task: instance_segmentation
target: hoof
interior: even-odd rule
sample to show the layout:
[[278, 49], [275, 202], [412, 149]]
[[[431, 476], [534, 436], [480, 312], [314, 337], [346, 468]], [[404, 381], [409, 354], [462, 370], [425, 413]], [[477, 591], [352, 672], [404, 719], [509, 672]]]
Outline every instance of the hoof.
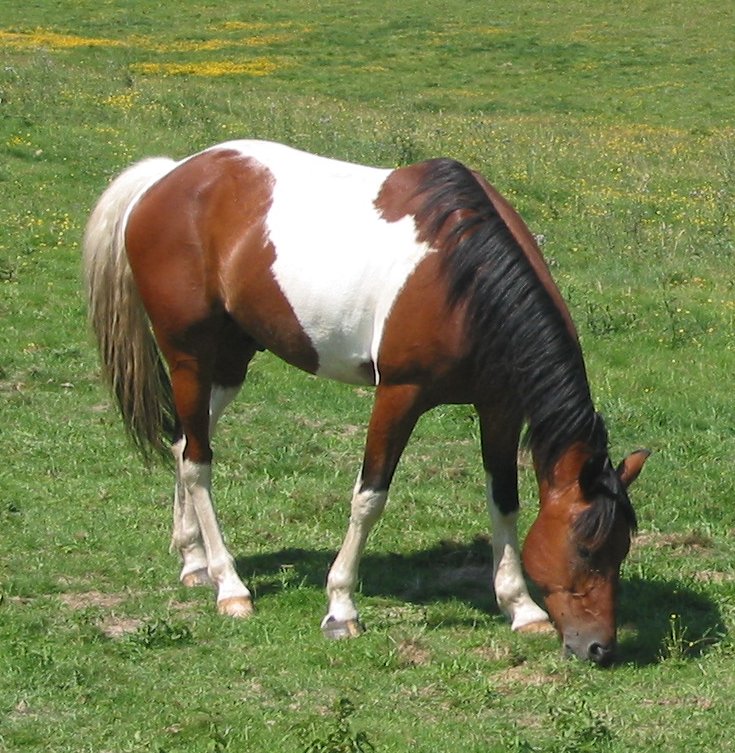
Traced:
[[326, 638], [338, 640], [339, 639], [356, 637], [363, 633], [364, 629], [358, 620], [345, 620], [341, 621], [331, 617], [324, 621], [321, 627], [323, 633]]
[[217, 602], [218, 613], [226, 616], [244, 619], [250, 617], [254, 610], [252, 602], [248, 597], [228, 597]]
[[207, 586], [211, 585], [211, 581], [208, 575], [206, 568], [201, 568], [201, 569], [188, 573], [182, 576], [181, 579], [182, 584], [187, 587], [192, 587]]
[[543, 620], [529, 623], [518, 627], [516, 631], [520, 633], [534, 634], [556, 633], [555, 629], [549, 620]]

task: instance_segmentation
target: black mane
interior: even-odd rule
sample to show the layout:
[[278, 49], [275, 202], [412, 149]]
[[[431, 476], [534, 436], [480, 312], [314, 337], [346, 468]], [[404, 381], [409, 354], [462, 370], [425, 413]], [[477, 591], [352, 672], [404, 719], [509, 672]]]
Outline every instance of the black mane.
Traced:
[[[592, 551], [599, 550], [608, 538], [619, 514], [632, 534], [638, 529], [636, 515], [625, 487], [619, 475], [610, 462], [609, 457], [597, 454], [588, 460], [580, 478], [580, 486], [585, 497], [592, 503], [576, 518], [573, 528], [577, 541]], [[592, 478], [586, 479], [586, 474]]]
[[520, 245], [501, 217], [483, 187], [466, 167], [453, 160], [439, 159], [429, 162], [425, 177], [419, 190], [423, 199], [416, 217], [429, 242], [445, 249], [445, 271], [449, 280], [451, 304], [466, 303], [478, 377], [489, 391], [501, 390], [515, 396], [528, 423], [527, 439], [542, 474], [548, 474], [563, 451], [575, 441], [586, 442], [594, 452], [607, 452], [607, 437], [603, 421], [594, 411], [581, 350], [576, 337], [568, 328], [563, 314], [538, 276]]

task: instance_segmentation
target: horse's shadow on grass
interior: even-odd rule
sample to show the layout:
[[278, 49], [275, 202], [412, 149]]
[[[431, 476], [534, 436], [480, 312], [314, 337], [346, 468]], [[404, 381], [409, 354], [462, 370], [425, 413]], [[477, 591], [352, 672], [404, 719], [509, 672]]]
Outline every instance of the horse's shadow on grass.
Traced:
[[633, 578], [623, 579], [619, 609], [620, 639], [620, 654], [623, 661], [641, 665], [654, 664], [666, 659], [693, 660], [709, 652], [722, 640], [727, 631], [719, 606], [713, 599], [689, 587], [683, 581]]
[[[653, 579], [648, 580], [637, 577], [623, 578], [618, 614], [619, 630], [619, 659], [623, 664], [650, 665], [667, 658], [694, 659], [706, 653], [720, 641], [725, 632], [724, 622], [716, 602], [678, 581]], [[390, 598], [412, 604], [425, 605], [458, 599], [473, 608], [501, 619], [492, 590], [492, 552], [488, 537], [479, 536], [470, 542], [439, 541], [434, 547], [406, 554], [388, 553], [368, 553], [362, 559], [360, 569], [360, 596]], [[335, 556], [333, 551], [292, 548], [257, 555], [240, 557], [237, 561], [238, 571], [255, 585], [257, 597], [274, 594], [294, 583], [310, 588], [323, 589], [327, 572]], [[457, 623], [456, 615], [442, 622], [448, 624]], [[540, 602], [540, 597], [531, 584], [532, 595]]]

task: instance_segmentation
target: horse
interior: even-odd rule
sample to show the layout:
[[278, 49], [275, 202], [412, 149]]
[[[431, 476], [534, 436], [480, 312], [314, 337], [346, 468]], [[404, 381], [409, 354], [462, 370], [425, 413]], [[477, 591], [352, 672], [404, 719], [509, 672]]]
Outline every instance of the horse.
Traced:
[[[626, 489], [640, 472], [649, 452], [637, 449], [613, 469], [604, 420], [593, 405], [580, 343], [572, 319], [532, 234], [509, 202], [479, 173], [454, 160], [442, 157], [392, 169], [352, 164], [267, 141], [232, 140], [177, 161], [167, 157], [144, 159], [118, 175], [98, 200], [85, 230], [83, 260], [90, 323], [98, 342], [103, 374], [118, 404], [126, 428], [144, 454], [172, 451], [175, 462], [172, 548], [181, 555], [180, 581], [187, 586], [213, 584], [219, 613], [242, 619], [253, 612], [252, 594], [240, 578], [222, 536], [211, 496], [212, 435], [223, 412], [239, 391], [252, 358], [263, 349], [307, 373], [374, 388], [374, 400], [345, 537], [326, 579], [328, 609], [320, 627], [329, 638], [353, 637], [363, 630], [354, 596], [359, 564], [369, 533], [383, 511], [396, 466], [420, 415], [440, 404], [469, 404], [477, 411], [491, 528], [495, 600], [515, 631], [557, 630], [565, 653], [603, 665], [611, 663], [616, 647], [616, 598], [621, 564], [627, 554], [637, 519]], [[539, 489], [539, 511], [520, 550], [518, 534], [518, 454], [522, 438], [530, 450]], [[523, 567], [543, 595], [545, 610], [530, 597]]]

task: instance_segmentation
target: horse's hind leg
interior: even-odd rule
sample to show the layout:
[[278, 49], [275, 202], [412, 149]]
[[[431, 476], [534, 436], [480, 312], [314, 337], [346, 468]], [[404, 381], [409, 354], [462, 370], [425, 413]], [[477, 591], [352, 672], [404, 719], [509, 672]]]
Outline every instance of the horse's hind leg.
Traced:
[[176, 477], [173, 504], [173, 526], [170, 551], [179, 553], [182, 563], [180, 582], [189, 587], [211, 584], [207, 571], [207, 560], [198, 520], [190, 497], [186, 492], [183, 476], [183, 454], [186, 441], [182, 435], [172, 445], [172, 453], [174, 457]]
[[[173, 508], [173, 528], [171, 549], [180, 553], [182, 564], [180, 579], [184, 585], [192, 587], [211, 583], [207, 570], [208, 563], [198, 519], [190, 497], [186, 495], [183, 480], [183, 454], [186, 441], [182, 434], [177, 438], [172, 447], [176, 465], [176, 479]], [[254, 343], [238, 330], [233, 321], [227, 319], [220, 336], [220, 353], [214, 368], [209, 411], [209, 439], [213, 438], [217, 424], [227, 406], [234, 400], [244, 381], [248, 365], [256, 349]]]
[[[208, 563], [198, 519], [190, 495], [186, 494], [183, 478], [183, 454], [186, 441], [183, 435], [174, 441], [172, 447], [176, 468], [176, 479], [173, 506], [173, 525], [171, 550], [180, 553], [182, 564], [179, 580], [188, 587], [212, 585], [207, 571]], [[213, 436], [218, 421], [225, 409], [234, 399], [239, 391], [241, 385], [222, 387], [215, 384], [212, 389], [210, 404], [210, 441]]]
[[513, 631], [533, 631], [550, 629], [548, 614], [530, 598], [522, 571], [517, 530], [517, 522], [519, 509], [517, 467], [517, 453], [521, 421], [511, 416], [492, 415], [478, 408], [480, 419], [483, 461], [487, 477], [487, 500], [492, 529], [493, 577], [496, 600], [501, 611], [509, 617]]
[[359, 562], [370, 531], [379, 518], [386, 503], [389, 486], [398, 461], [421, 412], [419, 388], [412, 386], [380, 387], [376, 391], [375, 402], [369, 426], [362, 469], [354, 488], [348, 529], [341, 548], [329, 572], [327, 580], [328, 612], [322, 623], [322, 630], [327, 638], [353, 637], [361, 632], [358, 612], [354, 602], [354, 593], [358, 575]]
[[174, 522], [173, 545], [181, 554], [183, 562], [181, 579], [187, 586], [211, 581], [217, 590], [218, 609], [221, 613], [233, 616], [248, 616], [252, 610], [251, 594], [236, 573], [233, 558], [225, 546], [211, 499], [211, 449], [209, 440], [226, 405], [233, 399], [244, 379], [247, 365], [255, 350], [255, 345], [242, 334], [226, 327], [216, 342], [212, 337], [198, 348], [197, 355], [169, 353], [167, 357], [170, 363], [175, 402], [181, 425], [181, 438], [173, 445], [177, 464], [177, 477], [174, 504]]

